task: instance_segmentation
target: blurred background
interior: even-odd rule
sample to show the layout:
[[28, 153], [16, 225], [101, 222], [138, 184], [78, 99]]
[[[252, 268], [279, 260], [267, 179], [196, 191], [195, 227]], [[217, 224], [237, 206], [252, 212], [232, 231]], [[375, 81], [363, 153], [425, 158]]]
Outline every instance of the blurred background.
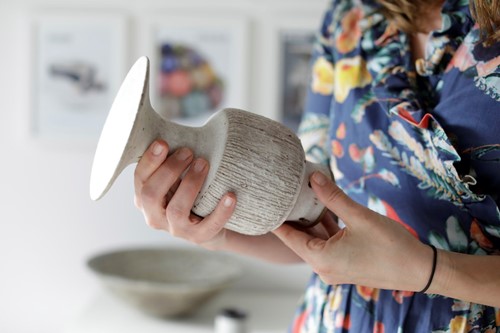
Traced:
[[[139, 56], [146, 55], [152, 60], [152, 104], [168, 116], [189, 123], [201, 123], [214, 111], [226, 106], [239, 107], [283, 122], [295, 130], [300, 112], [304, 86], [307, 82], [307, 64], [313, 32], [319, 25], [326, 0], [186, 0], [182, 1], [130, 0], [0, 0], [0, 146], [2, 154], [0, 175], [0, 332], [62, 332], [88, 305], [101, 290], [101, 286], [84, 264], [91, 255], [111, 249], [147, 245], [192, 246], [165, 233], [149, 229], [133, 204], [133, 165], [124, 171], [108, 194], [101, 201], [91, 202], [88, 192], [91, 163], [99, 134], [113, 98], [128, 69]], [[235, 287], [252, 290], [281, 290], [299, 295], [311, 271], [305, 266], [275, 266], [241, 257], [246, 272]], [[186, 75], [197, 72], [198, 82], [186, 82]], [[192, 62], [184, 65], [186, 54]]]

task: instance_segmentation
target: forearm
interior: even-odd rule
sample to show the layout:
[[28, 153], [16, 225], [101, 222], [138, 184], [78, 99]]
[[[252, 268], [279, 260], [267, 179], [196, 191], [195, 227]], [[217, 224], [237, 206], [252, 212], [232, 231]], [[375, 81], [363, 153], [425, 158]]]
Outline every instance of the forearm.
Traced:
[[500, 256], [475, 256], [439, 250], [435, 275], [428, 292], [442, 295], [476, 303], [488, 305], [496, 307], [500, 307]]
[[274, 234], [270, 233], [258, 236], [249, 236], [240, 234], [235, 232], [229, 231], [226, 236], [225, 242], [216, 250], [221, 250], [245, 255], [260, 259], [268, 262], [285, 264], [292, 263], [300, 263], [304, 261], [289, 248], [282, 243]]

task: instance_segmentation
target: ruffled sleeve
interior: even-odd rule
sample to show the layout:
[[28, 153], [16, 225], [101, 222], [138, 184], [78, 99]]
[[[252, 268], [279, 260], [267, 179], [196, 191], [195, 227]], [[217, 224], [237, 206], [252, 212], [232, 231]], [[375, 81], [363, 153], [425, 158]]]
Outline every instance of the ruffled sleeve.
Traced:
[[[477, 83], [487, 77], [478, 73], [480, 66], [498, 66], [498, 58], [475, 61], [472, 53], [464, 50], [469, 43], [471, 51], [479, 43], [477, 39], [472, 43], [464, 42], [465, 35], [471, 37], [478, 35], [472, 21], [463, 8], [459, 6], [453, 11], [443, 12], [443, 28], [433, 33], [429, 41], [426, 58], [413, 63], [410, 52], [408, 36], [392, 28], [387, 24], [375, 28], [374, 43], [365, 45], [368, 69], [373, 78], [371, 90], [380, 106], [392, 121], [387, 132], [375, 131], [370, 137], [377, 148], [389, 154], [394, 152], [394, 145], [399, 144], [409, 148], [413, 156], [405, 165], [406, 171], [420, 180], [420, 189], [426, 191], [431, 197], [450, 202], [473, 217], [477, 227], [474, 232], [490, 239], [498, 249], [500, 214], [495, 198], [499, 193], [482, 193], [475, 190], [476, 175], [456, 168], [462, 164], [466, 150], [456, 141], [466, 142], [478, 126], [474, 124], [473, 105], [468, 105], [469, 101], [474, 101], [484, 115], [485, 122], [490, 116], [489, 127], [486, 122], [482, 133], [474, 136], [477, 142], [467, 142], [468, 150], [482, 142], [485, 147], [498, 150], [498, 138], [490, 127], [498, 121], [498, 102], [494, 102], [496, 96], [492, 83], [487, 88]], [[449, 71], [452, 66], [462, 68], [461, 72], [444, 80], [444, 84], [455, 88], [443, 94], [442, 88], [443, 80], [433, 81], [433, 75]], [[498, 67], [487, 74], [492, 78]], [[469, 119], [469, 123], [461, 123], [458, 119]], [[467, 95], [461, 104], [456, 103]], [[496, 248], [492, 246], [484, 248]]]

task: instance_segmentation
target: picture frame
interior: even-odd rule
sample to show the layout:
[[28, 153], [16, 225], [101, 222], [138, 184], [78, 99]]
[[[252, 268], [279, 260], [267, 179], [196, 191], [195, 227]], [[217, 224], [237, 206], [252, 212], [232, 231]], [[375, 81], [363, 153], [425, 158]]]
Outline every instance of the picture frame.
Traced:
[[268, 96], [272, 97], [269, 102], [270, 106], [269, 108], [273, 110], [272, 118], [284, 124], [295, 132], [297, 132], [303, 110], [307, 88], [311, 78], [310, 67], [310, 59], [319, 24], [318, 15], [305, 13], [301, 17], [289, 16], [274, 21], [271, 28], [273, 32], [270, 42], [274, 47], [274, 58], [270, 67], [274, 69], [275, 74], [272, 83], [272, 89]]
[[281, 51], [280, 58], [280, 63], [282, 64], [280, 80], [280, 106], [281, 122], [294, 131], [297, 132], [302, 116], [304, 109], [308, 86], [310, 83], [310, 65], [312, 50], [316, 36], [314, 31], [300, 30], [290, 30], [286, 31], [282, 31], [280, 35], [280, 47]]
[[201, 126], [217, 111], [228, 107], [246, 109], [248, 100], [248, 38], [249, 32], [248, 21], [243, 17], [234, 17], [185, 13], [171, 13], [167, 14], [149, 15], [145, 28], [145, 35], [149, 36], [145, 50], [151, 62], [151, 85], [150, 94], [153, 107], [161, 115], [175, 122], [190, 126]]
[[52, 11], [49, 13], [38, 13], [34, 15], [32, 29], [33, 56], [32, 77], [33, 84], [32, 89], [33, 102], [31, 120], [31, 132], [35, 138], [55, 142], [97, 142], [111, 105], [124, 77], [127, 51], [126, 24], [126, 17], [116, 13], [96, 12]]

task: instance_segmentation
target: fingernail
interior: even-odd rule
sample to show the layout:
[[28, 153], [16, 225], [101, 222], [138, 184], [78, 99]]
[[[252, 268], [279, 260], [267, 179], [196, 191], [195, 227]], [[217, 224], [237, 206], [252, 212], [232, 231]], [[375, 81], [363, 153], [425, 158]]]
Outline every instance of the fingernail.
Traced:
[[327, 179], [321, 172], [317, 171], [316, 173], [315, 171], [312, 177], [313, 181], [317, 184], [321, 186], [325, 185], [327, 183]]
[[194, 171], [198, 173], [202, 172], [206, 166], [207, 164], [207, 162], [205, 160], [201, 159], [197, 159], [194, 164], [193, 167]]
[[189, 149], [185, 148], [180, 148], [176, 153], [176, 158], [181, 161], [185, 161], [186, 160], [191, 156], [191, 152]]
[[223, 202], [224, 207], [228, 208], [232, 206], [234, 201], [233, 198], [229, 197], [226, 197]]
[[153, 147], [152, 151], [153, 155], [157, 156], [161, 154], [163, 152], [164, 148], [160, 143], [156, 142], [155, 142], [153, 146]]

